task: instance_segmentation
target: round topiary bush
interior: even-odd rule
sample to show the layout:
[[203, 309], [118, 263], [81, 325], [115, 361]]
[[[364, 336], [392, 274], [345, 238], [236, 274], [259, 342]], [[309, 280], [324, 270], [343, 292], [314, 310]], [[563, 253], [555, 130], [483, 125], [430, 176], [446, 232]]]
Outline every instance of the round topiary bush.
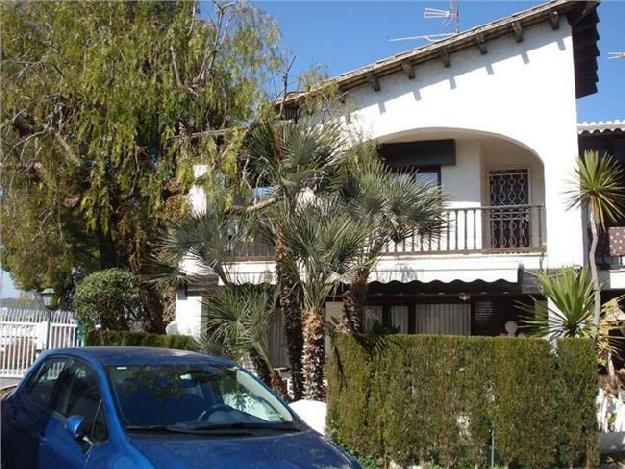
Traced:
[[88, 330], [93, 329], [98, 324], [104, 330], [128, 330], [128, 320], [135, 317], [140, 305], [138, 285], [136, 276], [130, 272], [114, 268], [90, 274], [77, 284], [73, 299], [73, 306], [76, 313], [83, 322]]

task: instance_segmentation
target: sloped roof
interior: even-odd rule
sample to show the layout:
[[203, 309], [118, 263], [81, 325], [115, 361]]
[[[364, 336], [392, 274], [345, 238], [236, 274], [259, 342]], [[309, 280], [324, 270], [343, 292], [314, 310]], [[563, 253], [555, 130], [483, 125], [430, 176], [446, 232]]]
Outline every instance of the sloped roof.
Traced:
[[[404, 71], [408, 74], [410, 69], [419, 64], [435, 59], [448, 58], [450, 54], [471, 47], [478, 47], [483, 54], [487, 51], [486, 42], [508, 34], [513, 34], [521, 41], [524, 28], [550, 20], [553, 30], [558, 28], [561, 17], [565, 16], [573, 27], [573, 37], [575, 56], [576, 80], [576, 96], [579, 98], [596, 92], [597, 74], [597, 64], [596, 57], [600, 54], [595, 44], [599, 37], [595, 26], [599, 20], [596, 10], [599, 1], [552, 0], [507, 17], [466, 30], [445, 39], [421, 47], [397, 54], [352, 71], [328, 79], [342, 91], [369, 83], [376, 87], [375, 80], [380, 77]], [[291, 92], [286, 97], [285, 104], [293, 106], [308, 93], [304, 92]]]
[[583, 135], [600, 134], [608, 132], [612, 132], [617, 131], [625, 132], [625, 118], [620, 120], [613, 120], [590, 122], [583, 122], [578, 124], [578, 134]]

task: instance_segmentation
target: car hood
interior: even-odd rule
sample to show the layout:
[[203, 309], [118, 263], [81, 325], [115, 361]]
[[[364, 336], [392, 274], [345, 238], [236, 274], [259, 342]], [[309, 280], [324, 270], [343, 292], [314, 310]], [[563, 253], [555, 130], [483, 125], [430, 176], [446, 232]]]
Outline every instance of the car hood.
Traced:
[[200, 437], [176, 436], [172, 435], [162, 436], [139, 436], [131, 438], [133, 445], [145, 455], [155, 467], [160, 469], [179, 468], [221, 468], [236, 469], [240, 468], [261, 469], [345, 469], [353, 467], [349, 457], [319, 434], [311, 430], [305, 430], [301, 432], [258, 437], [216, 438], [208, 436]]

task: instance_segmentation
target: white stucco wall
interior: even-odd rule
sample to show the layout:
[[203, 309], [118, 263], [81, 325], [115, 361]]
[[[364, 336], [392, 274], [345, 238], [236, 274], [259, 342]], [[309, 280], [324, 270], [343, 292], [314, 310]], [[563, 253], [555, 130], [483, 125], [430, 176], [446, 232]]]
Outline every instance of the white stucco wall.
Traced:
[[183, 290], [178, 290], [176, 297], [176, 311], [175, 309], [176, 333], [184, 335], [190, 335], [197, 339], [200, 339], [202, 327], [202, 307], [201, 303], [202, 299], [200, 295], [194, 296], [187, 296]]
[[[524, 42], [516, 43], [512, 34], [487, 43], [488, 54], [482, 55], [476, 47], [451, 54], [451, 67], [445, 68], [442, 61], [434, 60], [415, 67], [416, 77], [411, 80], [401, 73], [379, 79], [381, 90], [377, 92], [367, 85], [348, 91], [346, 106], [350, 113], [342, 118], [350, 133], [383, 142], [392, 142], [454, 138], [457, 146], [456, 164], [441, 167], [442, 185], [451, 197], [450, 207], [475, 207], [488, 204], [488, 170], [526, 166], [530, 171], [530, 203], [545, 204], [546, 218], [542, 240], [546, 242], [546, 255], [503, 255], [387, 256], [378, 264], [376, 271], [380, 281], [389, 281], [398, 275], [411, 279], [452, 281], [454, 276], [469, 281], [474, 278], [513, 279], [520, 264], [527, 268], [552, 268], [583, 263], [581, 214], [578, 209], [568, 210], [565, 192], [569, 185], [577, 154], [576, 108], [571, 27], [563, 20], [558, 30], [552, 30], [548, 23], [526, 28]], [[273, 280], [273, 262], [238, 262], [231, 270], [232, 275], [244, 281]], [[199, 192], [193, 192], [190, 197], [200, 210], [205, 207], [205, 197]]]
[[416, 78], [411, 80], [401, 73], [379, 79], [381, 90], [375, 93], [369, 85], [348, 91], [347, 106], [350, 110], [348, 125], [354, 132], [382, 142], [403, 139], [417, 131], [444, 129], [468, 129], [502, 137], [524, 147], [540, 158], [544, 166], [547, 244], [546, 267], [581, 264], [583, 260], [581, 218], [578, 210], [567, 210], [565, 191], [573, 169], [577, 153], [576, 108], [571, 28], [565, 20], [555, 32], [547, 23], [527, 28], [524, 42], [516, 43], [512, 34], [488, 43], [488, 53], [482, 56], [476, 47], [451, 54], [451, 67], [445, 68], [442, 61], [434, 60], [416, 67]]
[[[175, 316], [176, 330], [177, 334], [190, 335], [197, 339], [200, 338], [202, 327], [202, 308], [200, 295], [187, 295], [182, 289], [178, 289], [176, 296], [176, 301]], [[206, 194], [200, 186], [196, 185], [191, 188], [188, 196], [188, 200], [193, 214], [198, 215], [206, 212], [207, 204]], [[181, 268], [189, 273], [197, 273], [197, 267], [191, 260], [185, 259]], [[196, 179], [207, 173], [208, 165], [194, 165], [194, 175]]]
[[481, 182], [482, 160], [481, 147], [478, 141], [470, 141], [460, 140], [456, 142], [456, 165], [441, 166], [441, 185], [449, 196], [449, 207], [479, 207], [482, 203]]

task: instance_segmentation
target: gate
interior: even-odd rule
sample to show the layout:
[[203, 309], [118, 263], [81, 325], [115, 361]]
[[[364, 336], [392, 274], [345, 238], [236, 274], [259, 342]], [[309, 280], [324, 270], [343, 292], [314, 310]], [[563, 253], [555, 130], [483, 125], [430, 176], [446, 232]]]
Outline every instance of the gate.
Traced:
[[10, 377], [21, 378], [29, 368], [42, 350], [57, 348], [83, 346], [82, 340], [78, 335], [78, 323], [73, 313], [69, 311], [55, 311], [35, 310], [0, 308], [0, 377]]

